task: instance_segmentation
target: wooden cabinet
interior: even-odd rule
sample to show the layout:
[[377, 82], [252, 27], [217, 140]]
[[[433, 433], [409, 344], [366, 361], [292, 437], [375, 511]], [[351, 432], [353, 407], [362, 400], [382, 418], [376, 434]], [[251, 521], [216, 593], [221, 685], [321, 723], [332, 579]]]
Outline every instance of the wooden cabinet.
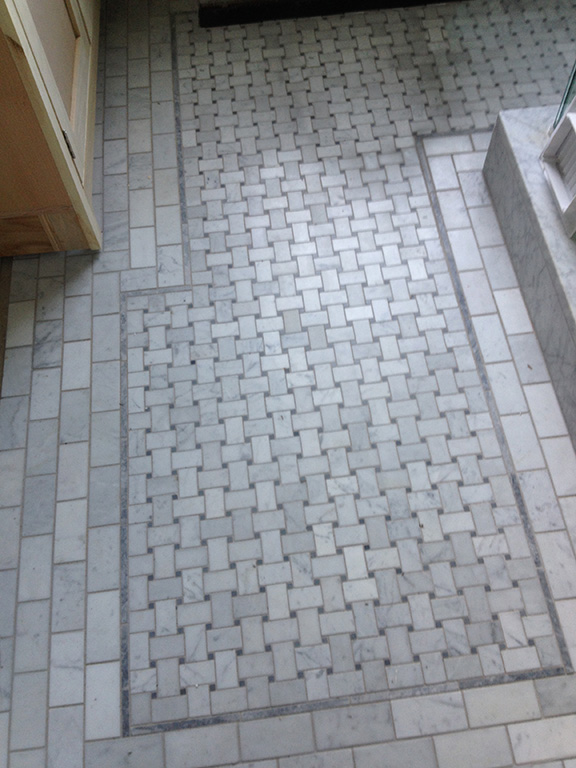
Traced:
[[91, 207], [91, 196], [99, 9], [97, 0], [0, 0], [0, 256], [78, 249], [98, 249], [100, 245], [99, 227]]

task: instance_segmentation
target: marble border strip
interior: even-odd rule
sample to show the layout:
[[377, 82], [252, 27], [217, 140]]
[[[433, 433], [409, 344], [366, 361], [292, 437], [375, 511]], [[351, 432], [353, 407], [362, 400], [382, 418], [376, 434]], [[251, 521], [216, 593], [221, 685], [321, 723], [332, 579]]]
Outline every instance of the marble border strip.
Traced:
[[120, 335], [121, 339], [120, 364], [120, 491], [120, 624], [121, 712], [121, 722], [122, 736], [130, 736], [130, 686], [129, 663], [129, 534], [128, 500], [129, 482], [128, 453], [128, 372], [127, 349], [127, 315], [126, 306], [127, 296], [132, 294], [120, 293]]
[[540, 556], [534, 532], [528, 514], [508, 445], [500, 416], [484, 362], [461, 281], [433, 182], [425, 151], [423, 138], [416, 138], [416, 146], [428, 193], [434, 213], [439, 236], [446, 259], [472, 351], [496, 434], [503, 461], [510, 479], [514, 496], [536, 569], [565, 669], [569, 672], [573, 672], [569, 652]]

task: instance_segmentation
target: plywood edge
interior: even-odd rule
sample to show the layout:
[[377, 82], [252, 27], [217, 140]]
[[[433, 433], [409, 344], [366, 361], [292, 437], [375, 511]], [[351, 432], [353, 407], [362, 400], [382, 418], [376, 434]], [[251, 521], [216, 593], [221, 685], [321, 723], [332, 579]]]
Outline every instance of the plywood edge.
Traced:
[[6, 219], [0, 219], [0, 257], [7, 257], [49, 252], [57, 250], [50, 236], [46, 231], [42, 219], [36, 214]]

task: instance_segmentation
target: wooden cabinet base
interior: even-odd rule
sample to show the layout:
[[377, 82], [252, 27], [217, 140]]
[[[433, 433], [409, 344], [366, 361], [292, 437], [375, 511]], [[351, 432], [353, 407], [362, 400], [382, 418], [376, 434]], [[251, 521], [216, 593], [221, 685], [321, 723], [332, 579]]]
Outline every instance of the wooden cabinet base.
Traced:
[[[77, 0], [56, 0], [74, 23], [83, 57], [69, 79], [82, 91], [82, 110], [78, 106], [79, 100], [62, 87], [54, 77], [45, 54], [45, 47], [54, 46], [53, 36], [44, 42], [25, 1], [0, 0], [0, 159], [0, 257], [66, 250], [98, 250], [101, 242], [99, 228], [91, 206], [91, 191], [96, 73], [97, 29], [98, 11], [96, 1], [82, 5], [91, 9], [89, 24], [83, 19]], [[83, 75], [83, 83], [75, 82]]]

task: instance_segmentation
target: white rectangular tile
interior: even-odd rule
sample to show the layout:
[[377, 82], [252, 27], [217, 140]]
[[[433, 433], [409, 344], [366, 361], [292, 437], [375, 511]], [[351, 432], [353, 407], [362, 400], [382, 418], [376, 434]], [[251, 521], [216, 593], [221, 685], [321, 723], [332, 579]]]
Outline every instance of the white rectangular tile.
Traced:
[[555, 392], [551, 383], [547, 382], [546, 383], [527, 385], [525, 388], [525, 393], [536, 429], [537, 433], [540, 438], [563, 436], [567, 434], [567, 429], [565, 421], [559, 406]]
[[523, 682], [477, 688], [468, 690], [463, 692], [469, 723], [471, 728], [483, 727], [539, 718], [541, 716], [537, 698], [532, 680]]
[[60, 446], [59, 455], [57, 489], [57, 501], [65, 501], [87, 497], [88, 490], [88, 463], [89, 447], [87, 443], [75, 443]]
[[521, 293], [519, 288], [509, 288], [494, 291], [494, 296], [505, 330], [507, 334], [517, 334], [534, 332], [532, 324]]
[[47, 700], [47, 672], [42, 671], [18, 674], [14, 676], [10, 731], [10, 746], [12, 750], [18, 750], [31, 749], [45, 746], [46, 740]]
[[97, 662], [117, 660], [120, 656], [120, 596], [118, 590], [93, 593], [87, 596], [86, 660], [88, 664]]
[[467, 721], [462, 694], [458, 693], [446, 693], [409, 699], [399, 699], [391, 702], [395, 730], [398, 738], [404, 738], [436, 734], [449, 731], [458, 731], [467, 727]]
[[9, 305], [8, 312], [7, 326], [5, 343], [7, 348], [26, 346], [33, 344], [34, 338], [34, 323], [36, 302], [33, 300], [29, 301], [14, 302]]
[[25, 451], [23, 450], [0, 451], [0, 479], [2, 491], [0, 503], [3, 507], [9, 507], [20, 506], [22, 502], [24, 478]]
[[86, 558], [86, 538], [87, 504], [86, 499], [78, 499], [70, 501], [57, 502], [54, 541], [54, 563], [60, 563], [78, 561]]
[[502, 421], [507, 440], [515, 466], [518, 471], [543, 468], [545, 466], [544, 459], [532, 421], [528, 413], [518, 415], [506, 415], [502, 417]]
[[83, 630], [73, 632], [62, 632], [53, 634], [51, 645], [49, 691], [49, 702], [51, 707], [57, 707], [82, 703], [84, 699], [84, 675], [85, 653], [84, 648], [85, 636]]
[[47, 768], [76, 768], [83, 764], [84, 754], [84, 714], [82, 706], [69, 706], [50, 709], [48, 728]]
[[111, 738], [120, 736], [121, 732], [120, 699], [120, 665], [118, 661], [99, 664], [91, 664], [86, 666], [86, 699], [85, 722], [85, 735], [87, 740]]
[[566, 436], [564, 437], [552, 437], [541, 441], [542, 446], [556, 492], [560, 496], [567, 496], [576, 495], [576, 456], [570, 437]]
[[84, 389], [90, 387], [91, 341], [89, 340], [82, 341], [66, 342], [63, 347], [62, 390]]
[[550, 586], [555, 599], [576, 598], [576, 559], [568, 535], [563, 530], [537, 534], [536, 537]]
[[21, 564], [19, 576], [18, 600], [23, 601], [48, 599], [51, 595], [52, 535], [24, 537], [21, 543]]
[[573, 757], [576, 753], [576, 715], [571, 715], [532, 722], [509, 725], [508, 729], [515, 761], [520, 764], [529, 763], [535, 763]]

